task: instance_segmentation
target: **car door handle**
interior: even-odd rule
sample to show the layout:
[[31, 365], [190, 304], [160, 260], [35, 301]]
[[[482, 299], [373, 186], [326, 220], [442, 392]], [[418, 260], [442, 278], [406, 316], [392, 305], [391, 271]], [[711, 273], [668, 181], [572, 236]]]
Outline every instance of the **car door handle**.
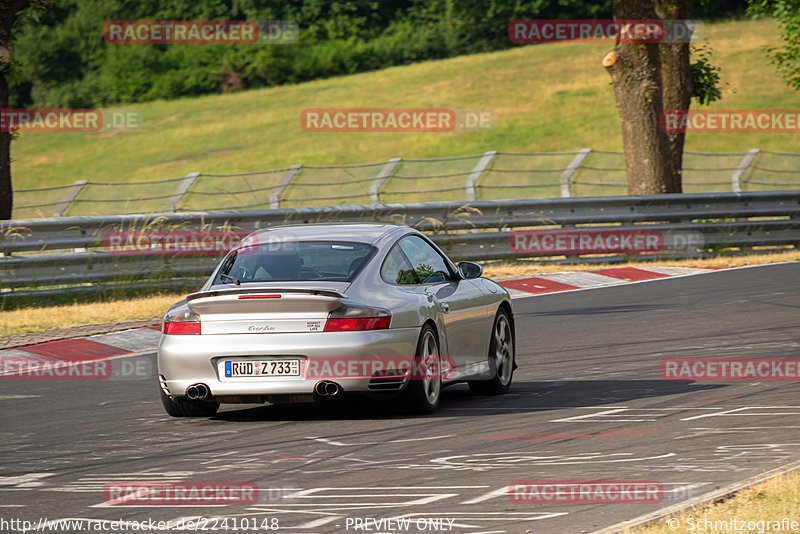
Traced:
[[444, 312], [444, 313], [448, 313], [450, 311], [450, 307], [448, 303], [442, 303], [442, 308]]

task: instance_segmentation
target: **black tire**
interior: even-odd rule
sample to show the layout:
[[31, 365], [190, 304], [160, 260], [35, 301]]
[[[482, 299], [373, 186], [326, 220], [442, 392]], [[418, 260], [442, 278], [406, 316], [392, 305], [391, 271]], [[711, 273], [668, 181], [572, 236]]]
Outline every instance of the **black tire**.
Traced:
[[488, 380], [480, 380], [468, 381], [469, 388], [475, 395], [498, 395], [507, 393], [512, 383], [515, 366], [515, 344], [514, 333], [508, 312], [502, 308], [497, 311], [492, 330], [489, 352], [489, 362], [492, 378]]
[[167, 414], [174, 417], [209, 417], [214, 415], [218, 411], [220, 404], [212, 401], [193, 401], [186, 399], [172, 399], [159, 387], [162, 405]]
[[429, 414], [434, 412], [438, 406], [441, 395], [441, 360], [438, 339], [435, 330], [427, 323], [423, 326], [417, 346], [414, 361], [414, 365], [409, 382], [398, 399], [403, 409], [415, 414]]

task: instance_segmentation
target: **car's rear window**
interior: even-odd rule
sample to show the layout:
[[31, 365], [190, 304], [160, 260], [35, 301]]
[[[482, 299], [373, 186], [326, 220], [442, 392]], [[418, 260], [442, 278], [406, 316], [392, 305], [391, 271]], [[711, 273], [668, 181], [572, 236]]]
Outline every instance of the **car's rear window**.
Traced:
[[224, 260], [214, 284], [232, 284], [237, 280], [242, 283], [251, 282], [321, 280], [336, 281], [351, 281], [376, 250], [373, 246], [361, 243], [330, 241], [297, 241], [248, 246], [232, 251]]

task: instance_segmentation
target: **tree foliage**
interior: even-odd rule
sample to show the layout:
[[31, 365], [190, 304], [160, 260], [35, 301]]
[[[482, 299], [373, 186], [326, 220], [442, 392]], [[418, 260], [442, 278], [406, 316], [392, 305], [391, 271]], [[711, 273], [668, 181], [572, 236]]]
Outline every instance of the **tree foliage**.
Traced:
[[783, 45], [782, 47], [765, 47], [771, 61], [782, 75], [788, 86], [800, 90], [800, 2], [796, 0], [751, 0], [747, 11], [752, 15], [758, 17], [771, 16], [778, 19]]
[[691, 65], [691, 76], [693, 88], [692, 95], [700, 105], [706, 105], [719, 100], [722, 96], [720, 85], [720, 74], [721, 68], [711, 63], [712, 49], [708, 46], [692, 46], [692, 51], [695, 58]]
[[[514, 19], [612, 18], [611, 0], [336, 0], [64, 0], [60, 0], [43, 12], [38, 21], [29, 21], [19, 26], [15, 53], [20, 67], [20, 76], [11, 88], [11, 101], [14, 106], [38, 106], [91, 107], [280, 85], [471, 53], [490, 51], [516, 46], [507, 37], [507, 24]], [[108, 20], [173, 20], [274, 20], [295, 21], [301, 29], [299, 42], [291, 45], [126, 45], [105, 43], [101, 31]], [[745, 0], [702, 0], [697, 16], [727, 15], [742, 10]]]
[[[279, 85], [384, 68], [426, 60], [510, 47], [506, 27], [514, 18], [610, 18], [610, 0], [595, 2], [580, 0], [518, 0], [514, 2], [499, 0], [338, 0], [322, 2], [315, 0], [138, 0], [61, 0], [44, 12], [40, 20], [20, 27], [16, 52], [21, 66], [20, 81], [12, 86], [11, 99], [14, 106], [39, 106], [90, 107]], [[301, 30], [299, 43], [291, 45], [125, 45], [105, 43], [101, 34], [106, 20], [156, 20], [281, 20], [297, 22]]]

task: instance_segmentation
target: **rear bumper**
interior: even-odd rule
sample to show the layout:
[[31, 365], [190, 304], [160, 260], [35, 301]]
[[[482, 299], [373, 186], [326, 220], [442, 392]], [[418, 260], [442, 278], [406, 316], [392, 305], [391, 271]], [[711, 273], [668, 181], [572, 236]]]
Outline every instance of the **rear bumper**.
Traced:
[[[403, 363], [411, 367], [419, 334], [418, 327], [357, 332], [322, 332], [266, 334], [180, 335], [162, 335], [159, 345], [157, 360], [162, 386], [172, 398], [184, 397], [188, 386], [199, 383], [207, 384], [214, 398], [224, 397], [313, 395], [316, 384], [322, 380], [337, 382], [344, 392], [364, 392], [375, 391], [373, 376], [376, 371], [394, 368]], [[227, 360], [232, 361], [266, 360], [271, 359], [296, 359], [300, 361], [300, 376], [227, 378], [220, 371], [220, 364]]]

